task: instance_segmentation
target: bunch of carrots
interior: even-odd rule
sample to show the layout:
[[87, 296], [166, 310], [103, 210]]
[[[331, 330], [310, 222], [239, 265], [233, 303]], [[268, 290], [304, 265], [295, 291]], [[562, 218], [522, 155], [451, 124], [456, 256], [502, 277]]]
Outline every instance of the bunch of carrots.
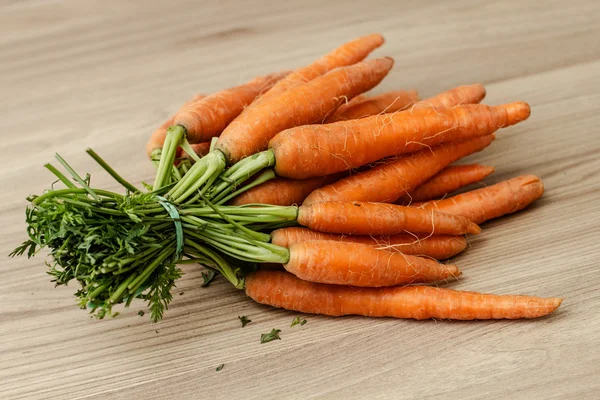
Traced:
[[[81, 241], [96, 243], [94, 260], [56, 258], [60, 284], [76, 278], [84, 287], [78, 294], [84, 304], [109, 310], [112, 305], [140, 297], [159, 305], [152, 318], [160, 317], [169, 300], [168, 291], [180, 274], [172, 265], [194, 261], [218, 272], [257, 302], [296, 311], [334, 316], [351, 314], [369, 316], [423, 319], [442, 318], [463, 320], [536, 318], [549, 314], [560, 306], [562, 299], [466, 292], [423, 285], [457, 278], [461, 273], [458, 266], [441, 262], [465, 250], [468, 234], [479, 234], [481, 223], [525, 208], [543, 194], [543, 184], [537, 176], [525, 175], [455, 196], [451, 194], [490, 175], [495, 168], [481, 165], [452, 165], [462, 158], [484, 149], [493, 142], [495, 132], [525, 120], [531, 115], [528, 103], [520, 102], [491, 106], [480, 104], [487, 93], [481, 84], [458, 87], [421, 101], [415, 90], [392, 91], [375, 97], [364, 94], [379, 84], [394, 66], [391, 57], [365, 59], [385, 41], [381, 35], [374, 34], [350, 41], [306, 67], [267, 75], [213, 94], [195, 96], [153, 133], [147, 145], [148, 155], [157, 168], [154, 183], [145, 194], [126, 181], [92, 151], [91, 156], [128, 190], [124, 196], [92, 188], [60, 158], [60, 162], [83, 188], [77, 188], [53, 167], [49, 169], [69, 188], [32, 198], [32, 208], [28, 211], [30, 240], [14, 252], [19, 255], [38, 246], [51, 246], [55, 255]], [[108, 224], [128, 229], [105, 242], [127, 256], [112, 256], [79, 228], [84, 224], [100, 231]], [[122, 240], [133, 240], [132, 250], [122, 249]], [[88, 220], [90, 214], [111, 216]], [[43, 230], [32, 222], [44, 219]], [[67, 212], [54, 203], [70, 205]], [[58, 221], [54, 214], [70, 215]], [[79, 264], [85, 264], [85, 274], [80, 273]]]
[[[477, 294], [411, 284], [452, 279], [462, 274], [456, 265], [436, 263], [462, 252], [468, 245], [463, 233], [478, 234], [480, 223], [523, 209], [542, 195], [544, 186], [538, 176], [524, 175], [487, 187], [447, 197], [461, 188], [480, 181], [495, 171], [491, 166], [450, 164], [487, 147], [494, 139], [494, 132], [529, 118], [530, 106], [522, 101], [493, 107], [480, 104], [486, 93], [482, 85], [461, 86], [422, 101], [415, 90], [393, 91], [376, 96], [362, 94], [377, 85], [392, 68], [393, 60], [387, 57], [364, 61], [368, 54], [385, 42], [381, 35], [371, 35], [351, 41], [309, 65], [289, 73], [273, 74], [209, 96], [196, 96], [152, 134], [146, 149], [151, 159], [159, 158], [169, 126], [183, 126], [194, 153], [202, 158], [211, 151], [211, 140], [218, 138], [212, 147], [223, 154], [230, 165], [266, 149], [273, 157], [273, 174], [250, 185], [227, 202], [234, 206], [266, 204], [285, 206], [301, 204], [298, 223], [309, 227], [289, 227], [271, 231], [271, 242], [290, 249], [290, 259], [282, 271], [267, 267], [246, 277], [246, 293], [258, 302], [303, 312], [331, 315], [352, 314], [406, 318], [433, 318], [470, 319], [539, 317], [559, 307], [561, 299]], [[313, 219], [303, 224], [303, 210]]]

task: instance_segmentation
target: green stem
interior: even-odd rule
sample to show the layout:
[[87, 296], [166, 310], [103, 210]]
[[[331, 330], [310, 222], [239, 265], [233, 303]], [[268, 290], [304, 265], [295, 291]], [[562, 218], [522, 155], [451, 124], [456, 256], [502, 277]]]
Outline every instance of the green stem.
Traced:
[[72, 182], [68, 180], [69, 179], [57, 169], [49, 163], [44, 165], [48, 170], [52, 173], [64, 184], [69, 188], [76, 188], [76, 187]]
[[54, 155], [56, 158], [63, 166], [73, 177], [93, 198], [99, 201], [100, 200], [98, 196], [85, 182], [72, 168], [59, 154]]
[[263, 169], [271, 167], [275, 165], [275, 156], [272, 150], [268, 150], [258, 153], [257, 153], [238, 162], [229, 168], [222, 176], [234, 182], [223, 182], [213, 188], [210, 194], [211, 198], [219, 197], [221, 192], [231, 186], [235, 187], [242, 183]]
[[[217, 267], [220, 273], [237, 288], [242, 289], [244, 286], [244, 281], [238, 277], [236, 273], [226, 261], [226, 260], [217, 253], [204, 246], [198, 244], [188, 239], [184, 241], [185, 245], [190, 247], [201, 255], [209, 258], [214, 261], [214, 263]], [[188, 253], [193, 253], [189, 248], [184, 251]]]
[[185, 201], [190, 196], [203, 186], [207, 182], [211, 180], [213, 176], [218, 175], [225, 169], [226, 165], [225, 155], [221, 152], [217, 150], [208, 154], [193, 165], [191, 169], [167, 195], [172, 199], [174, 203], [179, 204]]
[[275, 173], [272, 169], [268, 169], [263, 171], [259, 176], [250, 183], [238, 190], [232, 193], [231, 192], [235, 188], [232, 186], [228, 187], [228, 188], [220, 193], [217, 197], [213, 199], [213, 203], [217, 205], [225, 204], [231, 199], [246, 191], [250, 190], [250, 189], [275, 178], [276, 177]]
[[136, 193], [140, 192], [138, 189], [126, 180], [120, 175], [104, 160], [93, 150], [90, 148], [85, 151], [108, 173], [119, 183], [131, 192]]
[[157, 172], [155, 178], [153, 189], [156, 190], [169, 183], [168, 181], [170, 178], [174, 164], [177, 148], [186, 134], [186, 131], [184, 127], [180, 125], [176, 125], [170, 127], [167, 131], [165, 142], [163, 147]]

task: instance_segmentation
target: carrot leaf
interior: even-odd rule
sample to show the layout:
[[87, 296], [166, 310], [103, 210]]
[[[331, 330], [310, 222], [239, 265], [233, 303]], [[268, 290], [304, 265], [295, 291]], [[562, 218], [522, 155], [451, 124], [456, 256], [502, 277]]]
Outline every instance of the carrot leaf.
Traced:
[[244, 327], [251, 322], [253, 322], [246, 316], [238, 316], [239, 320], [240, 319], [242, 326], [243, 327]]
[[271, 329], [273, 330], [269, 333], [265, 334], [261, 334], [260, 340], [261, 344], [269, 342], [275, 340], [281, 340], [279, 333], [282, 331], [279, 329]]

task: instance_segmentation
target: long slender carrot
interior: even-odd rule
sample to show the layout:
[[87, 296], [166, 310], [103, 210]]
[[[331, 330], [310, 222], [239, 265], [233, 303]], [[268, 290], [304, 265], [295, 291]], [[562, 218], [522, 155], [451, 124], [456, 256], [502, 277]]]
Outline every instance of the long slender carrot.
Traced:
[[379, 83], [387, 74], [393, 65], [393, 60], [387, 57], [361, 62], [350, 66], [337, 68], [304, 84], [295, 86], [263, 103], [259, 106], [249, 108], [241, 115], [229, 124], [219, 137], [216, 148], [222, 152], [230, 163], [238, 161], [245, 157], [266, 149], [270, 139], [282, 130], [297, 126], [321, 121], [341, 104], [344, 98], [351, 98], [370, 89]]
[[380, 317], [408, 318], [421, 320], [430, 318], [464, 320], [505, 319], [535, 318], [544, 316], [553, 312], [560, 306], [562, 299], [515, 295], [500, 295], [484, 294], [423, 286], [390, 287], [384, 288], [354, 288], [347, 286], [322, 284], [304, 281], [287, 272], [279, 271], [256, 271], [245, 278], [246, 294], [258, 303], [300, 312], [332, 316], [353, 315]]
[[352, 65], [363, 60], [374, 50], [379, 47], [384, 43], [384, 38], [379, 34], [373, 34], [361, 37], [346, 43], [329, 53], [307, 66], [297, 69], [276, 84], [269, 93], [264, 96], [259, 100], [251, 108], [258, 106], [272, 100], [278, 95], [292, 88], [310, 81], [336, 68]]
[[418, 186], [436, 174], [445, 167], [461, 158], [485, 148], [492, 142], [495, 136], [489, 135], [462, 142], [449, 143], [423, 150], [411, 155], [388, 161], [371, 169], [355, 174], [314, 191], [306, 198], [303, 204], [309, 204], [324, 201], [340, 200], [351, 201], [373, 201], [385, 203], [390, 203], [394, 202], [407, 193], [411, 192]]
[[319, 231], [324, 232], [357, 235], [395, 235], [403, 233], [414, 233], [460, 235], [467, 233], [478, 234], [481, 228], [466, 218], [434, 211], [383, 203], [330, 201], [299, 206], [297, 220], [300, 225]]
[[366, 244], [346, 242], [320, 241], [310, 241], [294, 244], [289, 247], [290, 258], [288, 263], [284, 264], [284, 268], [301, 279], [312, 282], [355, 286], [360, 287], [380, 287], [414, 283], [431, 282], [458, 277], [461, 273], [456, 265], [445, 265], [433, 260], [385, 250], [376, 249]]
[[[162, 148], [166, 135], [168, 128], [174, 124], [177, 113], [167, 119], [157, 130], [153, 132], [146, 146], [146, 150], [148, 158], [152, 158], [152, 153], [156, 150]], [[205, 94], [197, 94], [183, 104], [180, 108], [178, 112], [182, 109], [195, 102], [205, 97]]]
[[319, 177], [303, 180], [296, 180], [281, 178], [276, 178], [261, 184], [242, 193], [231, 200], [229, 204], [237, 206], [254, 203], [288, 206], [296, 204], [301, 204], [308, 195], [314, 190], [337, 180], [346, 174], [335, 174], [329, 176]]
[[481, 102], [486, 94], [486, 90], [484, 86], [480, 84], [475, 84], [471, 85], [466, 85], [457, 87], [444, 92], [416, 103], [411, 110], [415, 110], [423, 108], [431, 108], [436, 109], [451, 108], [459, 105], [470, 104], [475, 104]]
[[495, 171], [494, 167], [475, 164], [466, 165], [448, 166], [430, 179], [403, 197], [397, 202], [400, 204], [409, 204], [413, 202], [419, 202], [432, 200], [441, 198], [459, 189], [482, 180]]
[[408, 91], [392, 91], [376, 96], [368, 97], [361, 101], [355, 102], [353, 105], [346, 107], [340, 112], [338, 110], [328, 118], [325, 122], [330, 123], [347, 120], [358, 119], [370, 116], [377, 115], [384, 113], [390, 113], [405, 109], [413, 105], [419, 100], [417, 90], [410, 90]]
[[513, 125], [527, 118], [530, 113], [530, 106], [522, 101], [494, 107], [477, 104], [469, 104], [446, 109], [437, 109], [426, 108], [392, 114], [379, 115], [351, 121], [343, 121], [331, 124], [300, 126], [280, 132], [270, 141], [269, 146], [274, 152], [276, 161], [275, 170], [279, 176], [300, 179], [329, 174], [358, 167], [391, 156], [412, 152], [443, 143], [465, 140], [491, 134], [501, 128]]
[[288, 247], [293, 244], [316, 240], [323, 240], [347, 242], [362, 243], [380, 249], [386, 249], [392, 251], [399, 251], [405, 254], [411, 255], [424, 256], [439, 260], [448, 259], [460, 253], [466, 249], [467, 245], [467, 239], [463, 236], [441, 235], [432, 235], [422, 236], [404, 234], [389, 236], [369, 236], [343, 235], [320, 232], [301, 227], [289, 227], [275, 230], [271, 234], [271, 243], [283, 247]]
[[244, 108], [259, 96], [267, 91], [278, 81], [290, 73], [286, 71], [255, 78], [245, 84], [219, 91], [200, 100], [190, 104], [180, 110], [174, 119], [174, 125], [182, 125], [186, 130], [187, 140], [191, 143], [209, 142], [212, 137], [218, 136], [228, 125], [234, 119], [242, 112]]
[[508, 214], [524, 209], [534, 201], [541, 197], [544, 191], [544, 187], [540, 178], [534, 175], [523, 175], [483, 188], [461, 194], [442, 200], [429, 202], [415, 206], [425, 210], [437, 210], [446, 213], [463, 216], [478, 224]]

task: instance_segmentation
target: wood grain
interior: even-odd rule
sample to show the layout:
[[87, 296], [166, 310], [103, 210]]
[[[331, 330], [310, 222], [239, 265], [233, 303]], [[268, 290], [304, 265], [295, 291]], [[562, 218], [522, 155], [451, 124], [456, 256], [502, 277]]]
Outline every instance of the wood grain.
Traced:
[[[2, 258], [0, 277], [0, 399], [116, 398], [131, 399], [217, 399], [490, 398], [596, 398], [600, 389], [600, 275], [597, 270], [600, 211], [600, 2], [588, 0], [533, 2], [525, 1], [481, 2], [466, 0], [443, 2], [305, 0], [292, 2], [218, 0], [161, 2], [8, 0], [0, 1], [0, 133], [0, 185], [2, 189], [0, 249], [5, 256], [24, 238], [24, 196], [42, 191], [52, 178], [40, 167], [58, 151], [79, 169], [93, 173], [95, 185], [117, 188], [83, 152], [91, 146], [134, 182], [151, 179], [153, 170], [145, 158], [144, 145], [149, 133], [193, 93], [217, 90], [270, 71], [302, 65], [353, 37], [381, 31], [388, 41], [376, 54], [395, 57], [395, 70], [375, 91], [417, 88], [424, 97], [459, 84], [482, 82], [487, 86], [489, 104], [525, 99], [533, 106], [530, 120], [500, 133], [493, 146], [469, 160], [498, 168], [485, 184], [527, 172], [542, 176], [547, 190], [543, 198], [527, 211], [484, 225], [484, 233], [470, 241], [470, 249], [455, 260], [465, 273], [461, 281], [447, 286], [469, 290], [566, 297], [559, 312], [542, 320], [481, 322], [405, 321], [386, 319], [308, 317], [306, 326], [288, 327], [297, 314], [256, 305], [221, 280], [203, 289], [198, 267], [188, 266], [166, 318], [155, 325], [138, 316], [139, 302], [113, 320], [95, 321], [75, 306], [71, 288], [52, 288], [41, 258], [31, 260]], [[282, 340], [260, 345], [259, 337], [273, 328], [282, 329]], [[247, 315], [253, 322], [242, 329], [236, 316]]]

